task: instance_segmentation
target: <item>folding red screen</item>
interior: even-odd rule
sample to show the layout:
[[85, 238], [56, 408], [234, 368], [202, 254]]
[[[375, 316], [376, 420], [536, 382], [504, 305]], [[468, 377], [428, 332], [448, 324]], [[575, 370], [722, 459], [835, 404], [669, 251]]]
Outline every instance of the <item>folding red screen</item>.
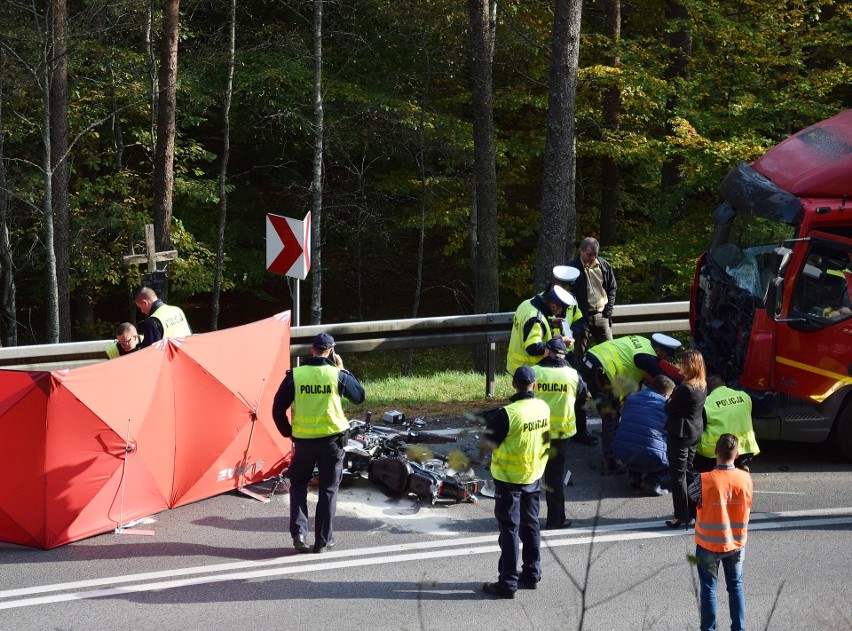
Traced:
[[279, 434], [271, 417], [272, 399], [289, 366], [290, 314], [286, 312], [252, 324], [216, 332], [162, 341], [141, 351], [114, 360], [67, 371], [41, 372], [0, 371], [0, 430], [4, 438], [0, 445], [0, 540], [48, 549], [112, 529], [144, 516], [226, 492], [271, 477], [283, 469], [290, 454], [290, 441]]

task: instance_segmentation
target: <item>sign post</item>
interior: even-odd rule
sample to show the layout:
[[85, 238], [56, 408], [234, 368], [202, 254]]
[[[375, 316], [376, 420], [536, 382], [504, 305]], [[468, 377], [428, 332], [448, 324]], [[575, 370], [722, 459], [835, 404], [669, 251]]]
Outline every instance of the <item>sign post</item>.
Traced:
[[300, 326], [300, 281], [305, 279], [310, 269], [310, 257], [311, 213], [309, 212], [302, 221], [272, 214], [266, 214], [266, 268], [271, 272], [292, 277], [296, 279], [294, 295], [294, 326]]

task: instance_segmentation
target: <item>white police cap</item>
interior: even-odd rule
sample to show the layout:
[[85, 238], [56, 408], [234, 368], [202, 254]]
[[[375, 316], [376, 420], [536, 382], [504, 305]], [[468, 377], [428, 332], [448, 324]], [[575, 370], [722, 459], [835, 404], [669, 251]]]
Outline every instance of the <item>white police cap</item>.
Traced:
[[554, 267], [552, 271], [554, 279], [562, 283], [574, 284], [580, 274], [580, 270], [571, 266], [559, 265]]
[[660, 346], [671, 352], [676, 351], [681, 345], [680, 341], [668, 335], [661, 333], [654, 333], [652, 336], [652, 340], [653, 344]]
[[576, 298], [564, 288], [558, 285], [554, 285], [550, 291], [551, 296], [564, 308], [576, 306], [577, 304]]

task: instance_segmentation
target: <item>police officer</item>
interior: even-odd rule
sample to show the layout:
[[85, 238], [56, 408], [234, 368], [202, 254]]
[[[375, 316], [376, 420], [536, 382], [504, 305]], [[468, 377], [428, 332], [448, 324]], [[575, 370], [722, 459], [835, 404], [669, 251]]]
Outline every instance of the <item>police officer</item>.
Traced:
[[[332, 521], [335, 513], [337, 494], [342, 476], [345, 436], [350, 424], [343, 413], [341, 395], [356, 404], [364, 402], [365, 393], [361, 384], [351, 373], [344, 369], [342, 359], [334, 351], [334, 338], [326, 333], [321, 333], [313, 339], [311, 350], [312, 357], [300, 366], [288, 371], [275, 396], [272, 409], [273, 418], [281, 434], [293, 438], [293, 455], [288, 474], [290, 481], [290, 531], [295, 549], [300, 552], [310, 551], [306, 538], [308, 521], [307, 506], [307, 493], [315, 465], [319, 472], [319, 494], [315, 518], [315, 538], [313, 552], [319, 553], [334, 546]], [[292, 405], [292, 421], [288, 419], [286, 412]]]
[[[576, 299], [567, 291], [560, 286], [554, 285], [547, 290], [520, 304], [515, 311], [507, 356], [507, 372], [512, 375], [519, 366], [533, 366], [543, 357], [545, 344], [553, 335], [549, 319], [563, 314], [567, 308], [576, 305]], [[573, 344], [574, 338], [563, 330], [561, 337], [566, 344]]]
[[623, 398], [636, 390], [646, 373], [652, 377], [665, 373], [660, 364], [661, 360], [670, 360], [681, 345], [678, 340], [662, 333], [655, 333], [650, 340], [639, 335], [630, 335], [601, 343], [588, 350], [579, 366], [579, 370], [596, 402], [602, 421], [602, 453], [603, 459], [601, 471], [604, 476], [623, 472], [612, 451], [612, 445], [618, 426]]
[[[569, 328], [575, 343], [567, 345], [566, 359], [570, 365], [576, 369], [582, 358], [578, 353], [579, 347], [579, 341], [585, 339], [585, 319], [578, 303], [567, 307], [564, 314], [558, 323], [552, 326], [552, 332], [554, 336], [560, 336], [563, 328]], [[580, 270], [575, 267], [564, 265], [554, 267], [552, 271], [553, 277], [551, 285], [559, 285], [568, 291], [575, 300], [574, 287], [581, 274]], [[598, 439], [587, 431], [587, 419], [585, 413], [576, 417], [576, 432], [570, 440], [584, 445], [591, 446], [597, 445]]]
[[107, 347], [106, 352], [109, 359], [113, 359], [128, 354], [138, 349], [139, 337], [136, 327], [131, 322], [123, 322], [116, 328], [116, 341]]
[[696, 450], [694, 465], [699, 472], [712, 471], [715, 465], [715, 447], [721, 434], [730, 433], [738, 439], [739, 453], [734, 464], [739, 468], [749, 471], [749, 464], [755, 455], [760, 453], [753, 427], [752, 418], [752, 400], [747, 393], [727, 387], [719, 375], [710, 375], [707, 380], [708, 393], [704, 406], [705, 427]]
[[[513, 373], [513, 386], [516, 392], [508, 405], [484, 413], [485, 427], [483, 438], [483, 449], [492, 449], [491, 472], [495, 485], [495, 516], [499, 529], [498, 541], [501, 551], [498, 567], [498, 581], [491, 583], [484, 583], [482, 589], [487, 594], [501, 598], [513, 598], [518, 588], [535, 589], [541, 578], [539, 509], [540, 480], [545, 468], [549, 446], [549, 424], [550, 410], [545, 402], [535, 397], [535, 374], [532, 368], [523, 365]], [[521, 542], [523, 546], [521, 569], [518, 573], [519, 550]]]
[[586, 385], [575, 369], [570, 366], [566, 360], [567, 347], [560, 337], [555, 337], [547, 342], [544, 357], [533, 369], [536, 377], [536, 397], [546, 402], [550, 410], [550, 443], [551, 447], [543, 478], [547, 508], [546, 529], [558, 529], [570, 527], [571, 521], [565, 517], [565, 492], [566, 476], [570, 476], [567, 466], [568, 439], [577, 433], [577, 419], [582, 417], [585, 425], [585, 404], [587, 397]]
[[[573, 291], [573, 287], [580, 275], [580, 271], [573, 267], [564, 265], [554, 266], [552, 271], [553, 279], [548, 290], [557, 285], [566, 290], [575, 299], [574, 304], [566, 307], [562, 315], [551, 319], [552, 336], [561, 336], [563, 331], [567, 333], [576, 341], [584, 335], [584, 321], [583, 316]], [[566, 344], [568, 351], [573, 351], [574, 343]]]
[[145, 348], [162, 339], [174, 337], [182, 337], [191, 335], [192, 331], [182, 310], [175, 306], [168, 305], [158, 298], [154, 290], [148, 287], [142, 287], [136, 295], [135, 302], [142, 313], [148, 317], [140, 324], [141, 332], [140, 339], [137, 349]]

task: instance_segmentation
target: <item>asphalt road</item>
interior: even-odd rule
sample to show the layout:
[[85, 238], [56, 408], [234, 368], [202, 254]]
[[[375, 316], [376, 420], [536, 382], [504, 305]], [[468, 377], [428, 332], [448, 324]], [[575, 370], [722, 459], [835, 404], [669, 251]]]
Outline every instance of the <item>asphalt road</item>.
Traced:
[[[491, 500], [482, 497], [478, 504], [421, 505], [411, 500], [389, 498], [364, 480], [350, 485], [341, 493], [336, 524], [338, 547], [324, 555], [294, 554], [287, 531], [288, 501], [285, 493], [265, 504], [236, 492], [153, 516], [149, 523], [46, 551], [0, 543], [0, 630], [46, 630], [369, 629], [383, 630], [620, 629], [698, 629], [695, 573], [686, 559], [694, 550], [691, 531], [670, 531], [662, 522], [671, 515], [671, 499], [634, 496], [624, 477], [602, 478], [598, 473], [599, 449], [572, 444], [573, 479], [568, 510], [575, 523], [567, 530], [543, 533], [544, 578], [537, 591], [519, 591], [514, 601], [493, 600], [480, 593], [481, 582], [495, 580], [498, 555]], [[819, 446], [766, 443], [752, 468], [756, 492], [745, 565], [747, 627], [784, 630], [852, 628], [852, 592], [849, 573], [852, 559], [852, 465], [840, 461]], [[726, 595], [720, 593], [720, 628], [728, 628]], [[153, 530], [153, 535], [131, 534], [140, 529]], [[269, 483], [252, 488], [266, 493]]]

